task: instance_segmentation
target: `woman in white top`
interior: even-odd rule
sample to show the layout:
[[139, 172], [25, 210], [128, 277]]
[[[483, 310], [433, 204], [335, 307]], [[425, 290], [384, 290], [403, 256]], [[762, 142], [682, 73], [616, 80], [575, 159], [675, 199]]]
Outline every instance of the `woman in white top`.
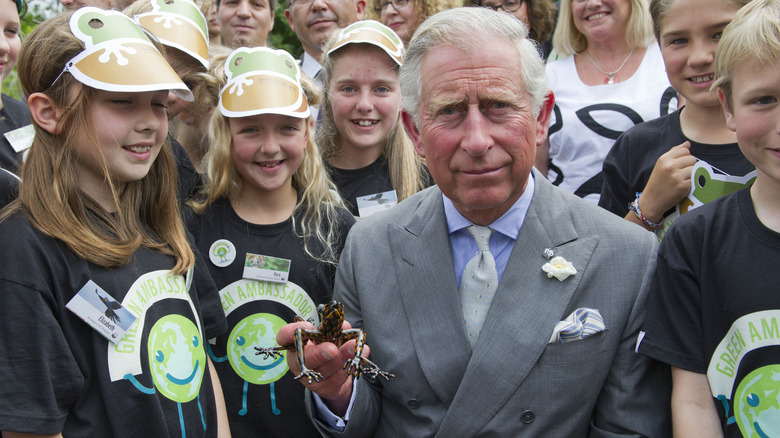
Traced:
[[552, 62], [554, 55], [549, 58], [547, 67], [548, 85], [555, 94], [556, 104], [547, 142], [537, 154], [536, 167], [555, 184], [595, 203], [601, 191], [601, 172], [603, 160], [619, 135], [634, 125], [673, 112], [677, 107], [677, 95], [668, 82], [660, 52], [652, 33], [652, 25], [646, 0], [563, 0], [560, 4], [560, 15], [553, 37], [554, 54], [565, 58]]

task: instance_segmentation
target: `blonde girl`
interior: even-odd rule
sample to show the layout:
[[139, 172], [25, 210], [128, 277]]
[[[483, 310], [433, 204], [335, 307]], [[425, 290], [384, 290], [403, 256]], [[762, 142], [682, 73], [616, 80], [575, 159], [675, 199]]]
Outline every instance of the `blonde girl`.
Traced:
[[0, 322], [2, 329], [0, 368], [4, 377], [0, 390], [0, 430], [5, 438], [27, 433], [49, 436], [218, 436], [218, 425], [225, 432], [222, 394], [202, 342], [225, 329], [224, 315], [205, 269], [192, 269], [197, 262], [181, 223], [176, 198], [176, 169], [170, 146], [165, 141], [167, 132], [166, 103], [169, 88], [186, 97], [190, 93], [140, 28], [121, 13], [87, 7], [47, 20], [32, 33], [23, 46], [18, 65], [19, 75], [34, 120], [35, 138], [21, 172], [20, 197], [0, 213], [0, 237], [15, 256], [0, 267]]
[[274, 347], [276, 330], [297, 316], [317, 323], [316, 306], [331, 300], [336, 263], [354, 218], [342, 205], [324, 169], [322, 160], [313, 138], [313, 124], [308, 105], [318, 102], [311, 85], [303, 81], [296, 62], [287, 52], [265, 48], [238, 48], [222, 63], [214, 59], [216, 76], [222, 84], [219, 103], [210, 125], [211, 146], [204, 160], [205, 182], [201, 195], [190, 203], [194, 212], [187, 221], [202, 254], [210, 260], [209, 266], [228, 320], [229, 332], [209, 343], [209, 351], [223, 384], [231, 430], [234, 436], [256, 435], [259, 424], [269, 436], [316, 436], [316, 431], [306, 417], [302, 387], [288, 371], [285, 361], [256, 355], [258, 348]]
[[[390, 199], [386, 206], [393, 205], [393, 196], [399, 202], [429, 185], [430, 178], [422, 159], [418, 156], [403, 127], [400, 115], [400, 87], [397, 74], [403, 59], [403, 44], [391, 29], [375, 21], [361, 21], [349, 26], [334, 36], [325, 48], [322, 117], [317, 133], [317, 144], [321, 146], [330, 174], [351, 212], [357, 216], [364, 217], [374, 211], [369, 204], [361, 211], [356, 198]], [[393, 195], [386, 195], [390, 191], [395, 191]]]

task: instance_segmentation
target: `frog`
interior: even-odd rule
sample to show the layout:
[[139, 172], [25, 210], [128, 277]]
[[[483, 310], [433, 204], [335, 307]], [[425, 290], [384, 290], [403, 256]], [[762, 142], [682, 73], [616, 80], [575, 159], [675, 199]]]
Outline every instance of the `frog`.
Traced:
[[[311, 341], [317, 344], [330, 341], [339, 347], [350, 340], [356, 339], [355, 350], [355, 357], [347, 360], [342, 367], [347, 373], [357, 379], [364, 375], [375, 379], [381, 377], [387, 380], [394, 378], [394, 374], [382, 370], [373, 362], [361, 355], [365, 344], [366, 335], [364, 331], [358, 328], [342, 329], [344, 318], [344, 312], [343, 303], [335, 301], [319, 305], [317, 310], [321, 324], [316, 329], [296, 328], [294, 336], [294, 343], [280, 345], [275, 347], [263, 348], [255, 347], [256, 355], [264, 354], [264, 358], [281, 356], [283, 350], [296, 350], [297, 357], [301, 372], [295, 379], [307, 378], [309, 384], [322, 381], [323, 377], [319, 372], [307, 368], [304, 363], [303, 347], [306, 341]], [[303, 318], [296, 317], [296, 321], [303, 321]]]

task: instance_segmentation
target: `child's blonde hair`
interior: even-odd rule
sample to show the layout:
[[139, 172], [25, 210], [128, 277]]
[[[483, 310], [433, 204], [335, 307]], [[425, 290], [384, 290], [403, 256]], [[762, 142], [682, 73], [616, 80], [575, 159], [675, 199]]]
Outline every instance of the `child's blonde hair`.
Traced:
[[738, 11], [731, 23], [725, 28], [715, 54], [715, 81], [712, 85], [713, 89], [721, 89], [727, 106], [732, 109], [732, 90], [734, 78], [734, 72], [738, 67], [747, 66], [765, 66], [777, 63], [780, 59], [780, 0], [754, 0]]
[[[1, 213], [2, 220], [17, 210], [23, 211], [32, 225], [44, 233], [63, 242], [82, 259], [106, 268], [116, 268], [128, 263], [136, 250], [142, 246], [176, 257], [173, 273], [182, 274], [194, 265], [194, 256], [182, 225], [176, 195], [178, 182], [174, 158], [167, 140], [147, 175], [140, 180], [126, 183], [120, 191], [115, 185], [93, 125], [90, 104], [97, 90], [79, 83], [72, 75], [63, 72], [66, 63], [85, 49], [83, 43], [70, 32], [70, 12], [47, 20], [35, 29], [26, 40], [19, 55], [18, 72], [24, 94], [44, 93], [63, 111], [57, 124], [57, 133], [53, 134], [34, 124], [35, 137], [21, 171], [19, 198]], [[106, 185], [111, 189], [116, 212], [111, 214], [80, 190], [78, 183], [79, 160], [74, 152], [78, 139], [85, 137], [95, 156], [99, 157]]]
[[[390, 181], [399, 202], [425, 188], [428, 182], [424, 161], [416, 152], [413, 144], [403, 126], [400, 114], [383, 147], [381, 156], [385, 157], [389, 167]], [[324, 74], [323, 83], [323, 102], [321, 106], [322, 118], [317, 129], [316, 139], [322, 150], [323, 157], [326, 161], [339, 152], [337, 144], [340, 134], [336, 125], [331, 107], [330, 94], [330, 82], [336, 62], [356, 45], [352, 43], [340, 48], [323, 59]], [[335, 44], [338, 39], [340, 32], [334, 32], [322, 52], [327, 53]], [[379, 48], [370, 44], [358, 43], [362, 47], [367, 47], [385, 53]], [[395, 65], [394, 70], [397, 75], [399, 66]]]
[[[325, 171], [320, 152], [314, 140], [314, 121], [310, 116], [305, 122], [308, 140], [304, 152], [304, 158], [292, 177], [292, 183], [299, 197], [292, 217], [294, 232], [304, 239], [304, 251], [311, 257], [319, 261], [336, 264], [339, 256], [336, 250], [342, 237], [339, 233], [339, 210], [344, 208], [336, 189]], [[243, 183], [232, 161], [231, 152], [233, 142], [229, 127], [229, 119], [219, 111], [215, 111], [209, 127], [209, 131], [212, 142], [203, 162], [204, 183], [198, 195], [188, 203], [198, 215], [211, 204], [224, 196], [231, 200], [241, 192]], [[321, 95], [317, 85], [301, 74], [301, 85], [309, 105], [315, 105], [319, 103]], [[228, 55], [220, 55], [212, 58], [210, 72], [218, 79], [221, 88], [227, 83], [224, 68]], [[312, 237], [322, 244], [323, 252], [318, 254], [313, 252], [311, 243]]]

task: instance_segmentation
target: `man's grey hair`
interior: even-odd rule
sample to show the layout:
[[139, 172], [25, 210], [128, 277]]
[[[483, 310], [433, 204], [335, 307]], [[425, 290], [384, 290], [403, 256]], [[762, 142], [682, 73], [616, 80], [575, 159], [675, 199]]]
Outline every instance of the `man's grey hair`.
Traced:
[[538, 115], [547, 94], [546, 78], [544, 63], [534, 42], [529, 39], [526, 26], [511, 14], [497, 12], [487, 8], [463, 7], [443, 11], [426, 19], [415, 32], [409, 44], [403, 65], [399, 72], [403, 106], [404, 110], [413, 117], [415, 124], [419, 127], [419, 108], [422, 90], [425, 85], [421, 73], [422, 62], [427, 52], [439, 46], [449, 46], [472, 51], [477, 47], [487, 51], [498, 41], [505, 41], [515, 46], [521, 62], [520, 76], [531, 99], [534, 116]]

